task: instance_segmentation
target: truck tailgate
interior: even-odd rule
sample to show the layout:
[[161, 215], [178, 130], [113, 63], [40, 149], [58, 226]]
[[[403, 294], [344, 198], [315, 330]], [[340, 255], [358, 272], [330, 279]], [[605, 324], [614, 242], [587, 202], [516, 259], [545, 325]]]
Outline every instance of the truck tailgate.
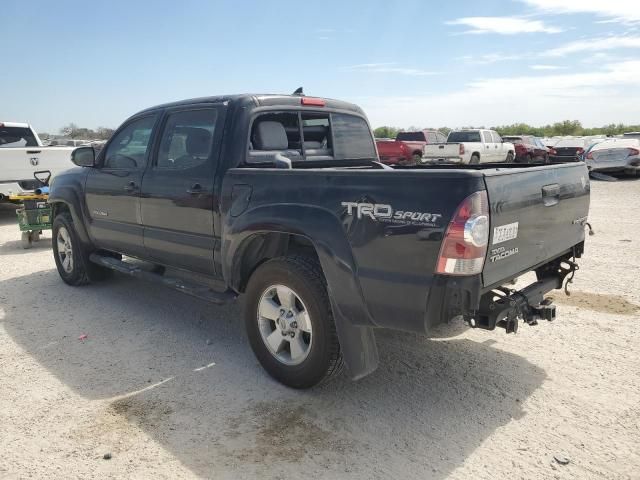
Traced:
[[484, 173], [491, 214], [491, 226], [488, 250], [483, 273], [483, 281], [485, 288], [508, 280], [567, 251], [584, 240], [584, 227], [589, 207], [589, 177], [585, 163], [576, 163], [511, 170], [498, 170]]
[[423, 157], [428, 158], [436, 159], [441, 158], [447, 158], [458, 157], [460, 154], [460, 147], [459, 143], [445, 143], [443, 144], [431, 144], [425, 145], [423, 152]]
[[71, 160], [71, 153], [74, 148], [66, 147], [45, 147], [37, 146], [35, 147], [7, 148], [0, 149], [0, 180], [9, 181], [28, 180], [33, 179], [33, 172], [41, 170], [49, 170], [54, 174], [74, 166]]

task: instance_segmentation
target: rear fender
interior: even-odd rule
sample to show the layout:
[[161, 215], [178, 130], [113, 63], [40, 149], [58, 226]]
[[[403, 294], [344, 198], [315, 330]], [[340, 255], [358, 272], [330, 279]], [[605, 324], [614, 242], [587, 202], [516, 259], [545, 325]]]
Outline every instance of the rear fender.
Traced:
[[355, 379], [361, 378], [374, 371], [378, 364], [378, 353], [373, 330], [374, 324], [366, 306], [357, 276], [357, 270], [350, 246], [338, 218], [329, 211], [316, 207], [284, 204], [260, 207], [250, 210], [236, 218], [227, 217], [224, 225], [222, 253], [224, 278], [232, 288], [239, 290], [243, 282], [240, 273], [243, 254], [247, 245], [255, 235], [266, 233], [278, 233], [299, 235], [308, 239], [316, 250], [326, 281], [332, 309], [344, 360], [351, 377]]

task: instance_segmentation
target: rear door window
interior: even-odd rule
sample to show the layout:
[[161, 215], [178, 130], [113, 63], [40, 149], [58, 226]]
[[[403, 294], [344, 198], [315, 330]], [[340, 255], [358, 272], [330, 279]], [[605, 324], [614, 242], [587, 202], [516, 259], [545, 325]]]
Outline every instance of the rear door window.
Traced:
[[200, 109], [173, 113], [168, 116], [161, 139], [156, 165], [157, 169], [183, 170], [196, 168], [206, 164], [211, 156], [217, 117], [217, 109]]
[[30, 128], [18, 127], [10, 127], [2, 126], [0, 129], [0, 148], [23, 147], [34, 147], [38, 145], [36, 138]]
[[495, 141], [492, 139], [491, 132], [487, 131], [483, 131], [482, 134], [483, 138], [485, 143], [492, 143]]

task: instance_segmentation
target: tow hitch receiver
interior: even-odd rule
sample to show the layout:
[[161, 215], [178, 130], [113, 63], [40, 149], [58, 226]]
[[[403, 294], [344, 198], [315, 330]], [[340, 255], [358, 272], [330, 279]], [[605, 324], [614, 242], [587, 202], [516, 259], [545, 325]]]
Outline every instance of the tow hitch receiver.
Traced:
[[479, 309], [474, 316], [468, 318], [468, 322], [472, 327], [492, 330], [498, 327], [505, 328], [507, 334], [517, 332], [520, 318], [529, 325], [536, 325], [539, 320], [553, 321], [556, 317], [556, 307], [552, 304], [550, 299], [545, 299], [544, 295], [551, 290], [561, 287], [562, 281], [561, 277], [554, 276], [537, 281], [520, 291], [516, 291], [501, 287], [497, 288], [481, 296]]

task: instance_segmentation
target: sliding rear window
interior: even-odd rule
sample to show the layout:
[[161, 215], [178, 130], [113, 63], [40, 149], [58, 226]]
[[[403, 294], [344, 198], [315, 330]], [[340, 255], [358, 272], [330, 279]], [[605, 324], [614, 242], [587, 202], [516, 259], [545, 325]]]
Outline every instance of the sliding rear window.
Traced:
[[376, 159], [376, 153], [372, 135], [367, 122], [361, 117], [347, 114], [305, 110], [303, 111], [270, 112], [258, 115], [252, 123], [247, 161], [251, 163], [262, 163], [273, 162], [276, 155], [281, 155], [294, 161], [315, 160]]

